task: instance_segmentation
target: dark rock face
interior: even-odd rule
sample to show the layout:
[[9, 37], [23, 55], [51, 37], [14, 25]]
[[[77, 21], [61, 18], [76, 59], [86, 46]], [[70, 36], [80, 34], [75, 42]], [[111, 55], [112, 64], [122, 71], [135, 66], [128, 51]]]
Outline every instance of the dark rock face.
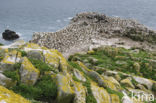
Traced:
[[20, 35], [16, 34], [17, 33], [13, 31], [6, 29], [8, 30], [5, 30], [2, 34], [3, 39], [8, 40], [14, 40], [19, 38], [19, 36]]

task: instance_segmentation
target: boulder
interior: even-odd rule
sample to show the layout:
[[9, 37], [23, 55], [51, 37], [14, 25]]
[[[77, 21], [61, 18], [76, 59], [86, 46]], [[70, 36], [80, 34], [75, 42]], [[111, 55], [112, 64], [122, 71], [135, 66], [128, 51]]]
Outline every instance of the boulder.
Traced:
[[113, 77], [109, 76], [111, 77], [105, 76], [103, 76], [104, 78], [105, 79], [112, 82], [112, 83], [116, 85], [117, 88], [117, 86], [120, 87], [120, 85], [118, 81]]
[[74, 92], [71, 86], [71, 82], [70, 79], [71, 81], [70, 77], [71, 78], [68, 74], [68, 76], [65, 76], [61, 74], [57, 74], [56, 79], [58, 90], [57, 103], [72, 103], [73, 100], [75, 96]]
[[121, 77], [117, 74], [114, 76], [117, 81], [120, 81], [121, 79]]
[[140, 84], [147, 86], [147, 87], [150, 91], [152, 88], [153, 82], [151, 80], [144, 78], [136, 76], [132, 76], [134, 77], [132, 78]]
[[17, 94], [16, 94], [13, 92], [9, 90], [4, 87], [0, 86], [0, 103], [31, 103], [31, 102], [25, 99], [21, 96]]
[[21, 67], [20, 68], [20, 72], [21, 82], [28, 85], [34, 85], [36, 82], [38, 78], [40, 73], [38, 69], [35, 68], [29, 60], [25, 57], [24, 57], [22, 61]]
[[75, 91], [75, 95], [74, 102], [72, 103], [86, 103], [86, 89], [81, 83], [77, 82], [73, 83], [75, 84], [74, 87]]
[[[98, 103], [111, 103], [111, 100], [110, 102], [111, 98], [109, 94], [103, 87], [99, 87], [96, 83], [92, 82], [91, 84], [91, 88], [93, 95], [95, 98], [97, 102]], [[118, 102], [117, 102], [115, 103], [120, 103]]]
[[135, 87], [132, 83], [130, 79], [131, 78], [128, 78], [121, 80], [120, 83], [125, 85], [126, 87], [135, 88]]
[[27, 56], [30, 58], [39, 60], [43, 61], [43, 57], [40, 51], [33, 50], [28, 52], [27, 51]]
[[110, 94], [111, 98], [111, 100], [112, 102], [110, 103], [120, 103], [120, 99], [118, 95], [114, 94]]
[[78, 71], [80, 70], [74, 69], [74, 74], [77, 79], [84, 82], [86, 81], [86, 79], [83, 75], [82, 72]]
[[19, 38], [20, 37], [17, 33], [16, 35], [16, 32], [12, 31], [7, 29], [8, 30], [5, 30], [2, 34], [3, 39], [8, 40], [14, 40]]
[[16, 82], [14, 82], [9, 78], [8, 78], [4, 75], [1, 73], [0, 74], [0, 85], [7, 87], [10, 87], [16, 84]]
[[6, 54], [2, 61], [0, 63], [0, 69], [1, 71], [10, 70], [14, 70], [14, 64], [19, 62], [21, 57], [21, 53], [16, 51], [17, 50], [14, 50]]

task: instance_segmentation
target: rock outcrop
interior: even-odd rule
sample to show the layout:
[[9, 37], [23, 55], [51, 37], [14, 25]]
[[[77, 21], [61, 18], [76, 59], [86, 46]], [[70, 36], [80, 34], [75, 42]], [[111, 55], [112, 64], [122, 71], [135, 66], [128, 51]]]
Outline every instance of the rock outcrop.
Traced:
[[2, 34], [3, 39], [8, 40], [14, 40], [19, 38], [19, 36], [20, 35], [16, 34], [17, 33], [13, 31], [6, 29], [8, 30], [5, 30]]
[[[144, 99], [143, 101], [131, 97], [131, 92], [138, 93], [136, 92], [141, 92], [146, 94], [155, 95], [156, 91], [155, 87], [156, 81], [155, 74], [152, 76], [148, 76], [153, 73], [155, 65], [152, 65], [152, 71], [150, 72], [142, 71], [145, 62], [141, 62], [147, 58], [154, 59], [156, 55], [148, 53], [145, 51], [140, 50], [137, 53], [127, 49], [122, 48], [118, 48], [106, 47], [96, 48], [83, 54], [78, 53], [71, 56], [68, 61], [63, 57], [61, 53], [54, 49], [49, 49], [45, 47], [32, 43], [26, 43], [21, 41], [17, 41], [16, 43], [6, 46], [0, 46], [0, 50], [3, 51], [2, 55], [0, 54], [2, 57], [0, 60], [0, 65], [1, 69], [0, 74], [0, 103], [12, 103], [12, 101], [16, 103], [137, 103], [150, 102]], [[5, 64], [11, 64], [10, 69], [6, 68], [6, 66], [2, 66]], [[125, 63], [114, 64], [118, 61], [123, 61], [124, 59]], [[140, 73], [137, 72], [136, 67], [139, 67]], [[134, 57], [141, 58], [138, 60], [134, 59]], [[137, 66], [133, 64], [137, 62]], [[90, 64], [89, 66], [85, 64], [87, 63]], [[31, 54], [36, 53], [35, 56]], [[146, 69], [149, 67], [147, 64], [146, 68]], [[11, 89], [12, 91], [7, 90]], [[20, 96], [16, 94], [22, 95]]]
[[[146, 44], [150, 43], [155, 44], [156, 38], [156, 32], [150, 29], [134, 20], [117, 18], [118, 17], [109, 17], [103, 14], [88, 12], [85, 13], [82, 13], [78, 14], [74, 17], [73, 18], [68, 26], [63, 29], [53, 33], [51, 32], [42, 32], [34, 33], [33, 37], [34, 38], [30, 41], [46, 47], [49, 48], [54, 48], [58, 50], [64, 54], [66, 57], [66, 55], [78, 52], [85, 51], [93, 45], [94, 47], [100, 45], [124, 45], [128, 47], [132, 45], [136, 46], [144, 46], [145, 49]], [[149, 49], [151, 45], [146, 47], [148, 48]], [[144, 42], [140, 45], [140, 42]], [[126, 40], [129, 38], [131, 40]], [[122, 39], [119, 38], [124, 38], [124, 40]]]
[[14, 103], [12, 102], [17, 103], [31, 103], [31, 102], [25, 99], [19, 95], [14, 93], [14, 92], [9, 90], [4, 87], [0, 86], [0, 103]]

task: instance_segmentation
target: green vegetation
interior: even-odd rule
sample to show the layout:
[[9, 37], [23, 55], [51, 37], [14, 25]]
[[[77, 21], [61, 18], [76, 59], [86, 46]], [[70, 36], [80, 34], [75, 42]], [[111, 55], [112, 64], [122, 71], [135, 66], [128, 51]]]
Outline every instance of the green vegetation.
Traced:
[[112, 89], [107, 87], [106, 89], [109, 94], [117, 94], [115, 95], [119, 96], [120, 99], [120, 103], [122, 103], [122, 101], [121, 101], [124, 95], [122, 92], [120, 92], [113, 90]]
[[154, 85], [153, 83], [152, 90], [153, 91], [156, 93], [156, 82]]
[[14, 65], [14, 69], [17, 70], [19, 70], [21, 66], [21, 63], [15, 63]]
[[7, 70], [2, 73], [7, 77], [10, 78], [14, 81], [18, 81], [19, 79], [19, 75], [17, 70], [15, 71], [11, 71]]
[[[20, 66], [21, 68], [21, 63], [18, 63], [14, 64], [14, 70], [12, 71], [4, 71], [3, 74], [9, 78], [10, 78], [14, 81], [17, 81], [17, 85], [10, 88], [11, 89], [15, 92], [21, 95], [26, 98], [33, 100], [33, 103], [41, 103], [39, 102], [37, 101], [42, 101], [49, 102], [49, 103], [54, 100], [56, 99], [57, 93], [57, 87], [54, 81], [52, 80], [50, 75], [42, 75], [37, 82], [34, 86], [30, 85], [22, 84], [20, 81], [19, 72]], [[44, 71], [48, 71], [53, 70], [53, 68], [49, 66], [45, 63], [41, 61], [32, 59], [30, 59], [30, 60], [36, 68], [38, 68], [41, 72], [43, 74]]]
[[156, 103], [156, 98], [153, 102], [152, 100], [151, 103]]
[[95, 71], [101, 75], [103, 73], [104, 73], [105, 70], [101, 69], [97, 69], [99, 70]]
[[21, 54], [22, 57], [27, 56], [27, 53], [25, 51], [21, 51], [20, 50]]
[[13, 71], [7, 70], [2, 73], [7, 77], [10, 78], [14, 81], [19, 81], [20, 79], [19, 72], [20, 66], [21, 68], [21, 63], [15, 63], [14, 66], [14, 70]]
[[119, 75], [121, 79], [125, 79], [127, 76], [128, 78], [128, 76], [121, 74], [123, 73], [118, 73], [118, 75]]
[[[80, 61], [85, 64], [90, 64], [90, 66], [88, 66], [88, 68], [93, 69], [95, 69], [94, 66], [107, 69], [120, 71], [129, 74], [134, 74], [139, 76], [143, 76], [143, 77], [151, 79], [156, 80], [155, 70], [156, 66], [156, 64], [154, 61], [156, 56], [148, 51], [147, 51], [140, 49], [133, 48], [131, 49], [120, 48], [110, 47], [100, 47], [100, 48], [93, 50], [95, 51], [91, 54], [78, 54], [72, 55], [69, 59], [69, 61], [78, 61], [76, 60]], [[99, 69], [96, 71], [100, 74], [101, 74], [105, 71]], [[93, 63], [92, 62], [94, 58], [95, 60], [96, 58], [97, 62]], [[76, 59], [74, 58], [78, 58]]]
[[[91, 84], [89, 79], [91, 78], [87, 77], [87, 75], [84, 75], [86, 79], [86, 82], [83, 82], [79, 80], [74, 76], [73, 75], [73, 80], [80, 82], [84, 83], [83, 84], [83, 87], [84, 85], [87, 89], [86, 103], [97, 103], [97, 102], [94, 96], [93, 95], [91, 88]], [[68, 62], [73, 68], [77, 69], [82, 72], [84, 73], [79, 65], [80, 64], [78, 64], [74, 62]]]
[[132, 78], [131, 82], [132, 82], [134, 86], [137, 86], [138, 82], [134, 79]]
[[12, 87], [12, 90], [17, 93], [21, 95], [26, 98], [32, 99], [36, 99], [39, 98], [41, 91], [41, 89], [39, 88], [34, 87], [34, 86], [22, 84], [19, 84], [19, 85]]
[[47, 76], [49, 75], [41, 77], [40, 81], [39, 79], [38, 81], [34, 86], [22, 84], [21, 83], [16, 86], [12, 87], [12, 90], [17, 93], [21, 95], [26, 98], [31, 99], [42, 101], [50, 102], [51, 101], [55, 100], [57, 95], [57, 87], [55, 83], [51, 78], [51, 76]]
[[97, 102], [94, 96], [93, 95], [91, 88], [91, 86], [90, 82], [88, 78], [85, 79], [87, 79], [86, 82], [83, 83], [83, 84], [87, 89], [87, 93], [88, 93], [86, 97], [86, 103], [97, 103]]
[[4, 56], [2, 55], [0, 55], [0, 61], [3, 60]]
[[77, 69], [82, 72], [83, 72], [80, 66], [78, 66], [80, 65], [75, 62], [69, 61], [68, 60], [69, 65], [76, 69]]
[[0, 46], [3, 46], [2, 42], [1, 44], [0, 42]]
[[35, 67], [36, 68], [40, 70], [41, 74], [42, 74], [46, 71], [54, 71], [56, 73], [55, 69], [47, 64], [40, 60], [29, 58], [29, 59], [31, 62]]
[[72, 78], [74, 81], [81, 82], [83, 82], [79, 80], [79, 78], [78, 80], [74, 74]]

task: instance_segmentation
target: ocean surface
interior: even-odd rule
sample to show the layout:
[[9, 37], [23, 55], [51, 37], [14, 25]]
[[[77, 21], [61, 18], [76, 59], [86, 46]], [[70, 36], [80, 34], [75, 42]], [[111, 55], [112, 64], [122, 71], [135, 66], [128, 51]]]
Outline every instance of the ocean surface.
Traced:
[[54, 32], [64, 27], [69, 23], [70, 19], [78, 13], [83, 12], [91, 11], [103, 13], [109, 16], [115, 16], [123, 18], [130, 18], [138, 20], [140, 23], [144, 24], [149, 27], [156, 30], [156, 0], [0, 0], [0, 43], [7, 44], [12, 43], [2, 39], [1, 36], [2, 32], [6, 29], [10, 29], [16, 31], [21, 37], [21, 39], [28, 41], [32, 38], [33, 32]]

